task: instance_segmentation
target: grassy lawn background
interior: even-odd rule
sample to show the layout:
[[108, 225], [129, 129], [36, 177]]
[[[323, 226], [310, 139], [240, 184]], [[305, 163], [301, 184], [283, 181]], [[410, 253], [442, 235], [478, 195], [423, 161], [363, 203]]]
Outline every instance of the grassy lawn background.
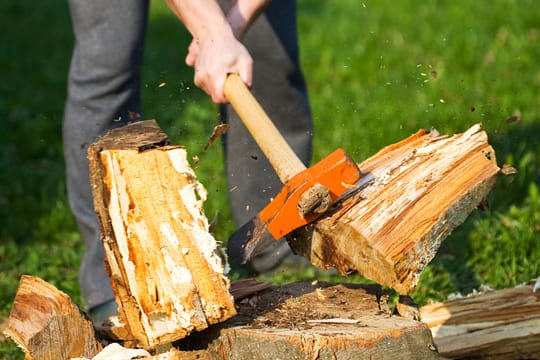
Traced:
[[[518, 169], [518, 174], [500, 178], [490, 198], [490, 210], [475, 213], [453, 235], [446, 239], [436, 258], [423, 273], [420, 284], [413, 296], [418, 301], [441, 300], [453, 292], [467, 293], [483, 284], [498, 288], [512, 286], [540, 275], [540, 197], [537, 185], [540, 179], [540, 67], [540, 20], [533, 0], [456, 1], [450, 2], [418, 1], [299, 0], [299, 27], [302, 61], [309, 88], [315, 123], [313, 161], [319, 160], [338, 146], [343, 147], [358, 161], [422, 128], [436, 128], [442, 133], [462, 132], [477, 122], [482, 123], [496, 152], [499, 165], [510, 163]], [[57, 286], [81, 305], [76, 272], [82, 249], [76, 226], [66, 202], [61, 137], [61, 121], [72, 39], [68, 8], [64, 0], [32, 3], [5, 0], [0, 3], [0, 68], [3, 75], [0, 90], [0, 317], [8, 316], [21, 273], [36, 275]], [[143, 77], [143, 109], [145, 118], [155, 118], [175, 143], [186, 145], [191, 155], [199, 155], [198, 178], [208, 188], [207, 215], [211, 218], [218, 214], [217, 238], [224, 241], [235, 228], [230, 217], [220, 145], [216, 144], [203, 154], [202, 149], [218, 119], [217, 108], [192, 83], [192, 70], [182, 64], [190, 37], [161, 1], [153, 1], [151, 9]], [[0, 342], [0, 358], [23, 358], [11, 343]], [[280, 274], [272, 279], [281, 282], [311, 277], [314, 273], [308, 271], [298, 274]], [[338, 281], [363, 281], [357, 275]]]

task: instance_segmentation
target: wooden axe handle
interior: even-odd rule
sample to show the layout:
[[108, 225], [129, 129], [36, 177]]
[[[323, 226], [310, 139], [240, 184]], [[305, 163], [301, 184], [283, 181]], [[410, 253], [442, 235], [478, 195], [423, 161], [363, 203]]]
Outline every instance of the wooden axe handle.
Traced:
[[224, 85], [224, 92], [226, 97], [273, 167], [282, 183], [285, 183], [295, 175], [307, 168], [305, 166], [292, 149], [241, 79], [237, 74], [229, 74]]

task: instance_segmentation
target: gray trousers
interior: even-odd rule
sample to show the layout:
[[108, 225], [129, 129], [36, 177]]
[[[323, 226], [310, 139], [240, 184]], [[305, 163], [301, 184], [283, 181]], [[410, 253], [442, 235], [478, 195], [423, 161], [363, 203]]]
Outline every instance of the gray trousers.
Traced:
[[[86, 153], [89, 145], [110, 129], [141, 118], [140, 77], [149, 0], [69, 0], [75, 43], [68, 79], [68, 91], [63, 120], [64, 150], [68, 196], [71, 208], [77, 220], [86, 250], [79, 271], [79, 281], [86, 307], [91, 308], [114, 298], [108, 277], [105, 272], [103, 247], [100, 238], [100, 227], [94, 212]], [[254, 59], [253, 92], [301, 159], [307, 164], [311, 156], [311, 140], [312, 124], [304, 80], [299, 65], [296, 26], [296, 2], [287, 0], [274, 0], [246, 35], [244, 43]], [[222, 120], [232, 125], [224, 140], [228, 185], [234, 218], [237, 225], [241, 225], [258, 212], [281, 187], [279, 179], [230, 106], [221, 106]], [[253, 260], [252, 266], [261, 273], [274, 266], [290, 251], [284, 242], [280, 241], [271, 249]]]

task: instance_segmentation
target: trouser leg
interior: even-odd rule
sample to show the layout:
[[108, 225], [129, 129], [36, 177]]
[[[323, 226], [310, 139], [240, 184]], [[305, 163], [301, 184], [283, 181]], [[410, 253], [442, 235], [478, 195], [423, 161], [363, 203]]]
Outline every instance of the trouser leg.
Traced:
[[77, 221], [85, 247], [85, 251], [79, 271], [79, 281], [85, 305], [90, 308], [115, 298], [108, 277], [105, 272], [103, 247], [100, 238], [100, 227], [93, 208], [93, 200], [90, 187], [87, 154], [88, 146], [107, 131], [140, 117], [140, 72], [148, 7], [148, 0], [70, 0], [69, 4], [75, 38], [75, 44], [70, 66], [68, 84], [68, 93], [64, 111], [63, 128], [64, 153], [66, 169], [66, 178], [69, 202]]
[[[305, 83], [299, 64], [298, 45], [296, 27], [296, 1], [273, 0], [263, 15], [256, 20], [245, 36], [244, 43], [254, 60], [254, 67], [252, 92], [301, 160], [307, 165], [311, 156], [312, 121]], [[237, 225], [242, 225], [258, 213], [283, 186], [271, 166], [231, 107], [227, 105], [222, 107], [222, 116], [231, 126], [224, 139], [229, 193], [234, 218]], [[283, 257], [291, 252], [285, 240], [281, 240], [272, 247], [252, 260], [252, 267], [259, 272], [267, 271], [277, 265]]]

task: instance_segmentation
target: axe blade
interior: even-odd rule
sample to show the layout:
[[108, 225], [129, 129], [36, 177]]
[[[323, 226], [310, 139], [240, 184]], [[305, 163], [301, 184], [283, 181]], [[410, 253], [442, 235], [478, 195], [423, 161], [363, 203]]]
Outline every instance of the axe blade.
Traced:
[[324, 214], [324, 212], [314, 212], [306, 214], [299, 211], [298, 205], [302, 195], [313, 189], [328, 189], [330, 198], [329, 205], [333, 204], [357, 182], [363, 176], [354, 160], [342, 149], [338, 149], [313, 166], [297, 174], [286, 182], [275, 198], [250, 221], [237, 230], [228, 240], [227, 249], [228, 255], [232, 262], [244, 264], [253, 256], [265, 249], [273, 240], [277, 240], [285, 236], [292, 231], [304, 225], [311, 223]]
[[261, 252], [273, 243], [275, 240], [271, 233], [269, 232], [265, 223], [256, 215], [254, 218], [235, 231], [229, 238], [227, 245], [227, 252], [229, 259], [232, 262], [238, 264], [245, 264], [254, 256]]

